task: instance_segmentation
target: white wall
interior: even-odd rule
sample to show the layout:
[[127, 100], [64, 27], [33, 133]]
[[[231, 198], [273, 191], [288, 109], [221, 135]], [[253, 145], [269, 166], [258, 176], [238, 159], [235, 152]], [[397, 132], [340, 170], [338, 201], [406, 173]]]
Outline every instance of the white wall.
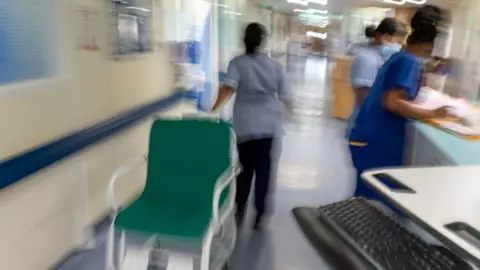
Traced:
[[[164, 48], [136, 59], [117, 62], [108, 60], [107, 34], [109, 30], [106, 18], [106, 1], [86, 0], [59, 0], [61, 34], [64, 47], [60, 56], [65, 65], [63, 77], [9, 86], [0, 86], [0, 125], [2, 125], [0, 155], [3, 159], [115, 115], [126, 110], [171, 94], [173, 79], [168, 50]], [[146, 152], [149, 122], [145, 121], [124, 133], [87, 149], [70, 158], [29, 177], [14, 185], [0, 191], [0, 216], [2, 220], [0, 227], [0, 269], [29, 270], [40, 270], [47, 269], [86, 240], [85, 228], [105, 214], [107, 209], [105, 196], [108, 179], [117, 166], [133, 157]], [[75, 49], [76, 28], [74, 9], [77, 5], [94, 7], [100, 11], [98, 42], [102, 50], [98, 52], [80, 52]], [[121, 198], [125, 201], [139, 193], [143, 184], [145, 171], [140, 168], [117, 188]], [[157, 30], [156, 37], [162, 36], [161, 30]]]

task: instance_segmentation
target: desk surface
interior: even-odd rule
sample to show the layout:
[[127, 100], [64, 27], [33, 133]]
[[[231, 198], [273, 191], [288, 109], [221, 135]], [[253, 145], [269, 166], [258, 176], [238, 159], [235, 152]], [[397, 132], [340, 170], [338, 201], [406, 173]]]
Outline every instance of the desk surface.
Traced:
[[480, 165], [480, 155], [477, 153], [480, 153], [480, 141], [470, 141], [461, 139], [453, 135], [441, 130], [420, 122], [416, 122], [412, 125], [427, 138], [443, 153], [452, 160], [455, 164], [460, 165]]
[[[366, 172], [362, 176], [368, 184], [392, 202], [407, 214], [417, 221], [441, 240], [451, 247], [463, 252], [480, 261], [480, 246], [476, 245], [463, 239], [445, 226], [449, 224], [461, 222], [467, 224], [480, 232], [480, 166], [469, 166], [467, 167], [447, 167], [392, 169], [378, 170]], [[412, 189], [414, 193], [395, 191], [382, 184], [374, 175], [382, 173], [389, 176]]]

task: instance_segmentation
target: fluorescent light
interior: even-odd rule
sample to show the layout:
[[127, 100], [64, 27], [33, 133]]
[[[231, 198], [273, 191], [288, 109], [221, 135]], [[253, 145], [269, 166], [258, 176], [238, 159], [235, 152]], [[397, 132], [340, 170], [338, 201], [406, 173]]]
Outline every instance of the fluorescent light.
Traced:
[[328, 0], [308, 0], [309, 3], [319, 4], [322, 5], [326, 5], [328, 4]]
[[293, 11], [295, 12], [302, 13], [309, 13], [308, 10], [298, 9], [294, 9]]
[[287, 0], [287, 3], [289, 3], [301, 5], [306, 6], [308, 5], [308, 1], [306, 0]]
[[315, 14], [315, 13], [326, 14], [328, 13], [328, 10], [324, 10], [310, 9], [304, 10], [306, 9], [295, 9], [292, 11], [300, 13]]
[[426, 0], [407, 0], [405, 1], [412, 4], [421, 5], [422, 5], [426, 3], [428, 1]]
[[399, 5], [403, 5], [409, 3], [409, 4], [422, 5], [426, 3], [428, 1], [426, 0], [380, 0], [380, 2], [392, 4]]
[[398, 0], [379, 0], [380, 2], [385, 3], [398, 5], [402, 5], [406, 4], [406, 1], [404, 0], [396, 1]]
[[212, 5], [221, 7], [226, 8], [228, 8], [228, 6], [223, 4], [212, 3]]
[[302, 24], [305, 24], [303, 25], [314, 26], [320, 28], [325, 28], [330, 24], [326, 23], [328, 24], [319, 24], [306, 22]]
[[223, 7], [224, 8], [228, 8], [228, 6], [224, 4], [220, 4], [212, 2], [212, 1], [205, 0], [203, 1], [211, 4], [215, 6]]
[[328, 35], [327, 33], [321, 33], [310, 31], [309, 30], [306, 34], [307, 36], [312, 37], [323, 39], [326, 39]]
[[241, 13], [230, 11], [224, 11], [225, 14], [230, 14], [240, 16], [243, 14]]
[[328, 10], [322, 10], [312, 9], [308, 9], [314, 13], [327, 14], [328, 12]]
[[145, 8], [138, 7], [132, 6], [128, 6], [124, 8], [129, 9], [137, 10], [145, 12], [150, 12], [150, 10]]

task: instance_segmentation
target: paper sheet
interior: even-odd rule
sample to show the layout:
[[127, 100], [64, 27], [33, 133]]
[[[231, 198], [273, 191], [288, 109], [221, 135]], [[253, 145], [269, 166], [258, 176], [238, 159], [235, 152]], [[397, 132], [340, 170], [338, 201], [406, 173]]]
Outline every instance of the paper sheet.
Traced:
[[434, 110], [443, 107], [448, 107], [453, 115], [462, 119], [463, 119], [462, 123], [456, 122], [450, 122], [446, 121], [442, 122], [433, 121], [440, 127], [462, 136], [476, 136], [480, 135], [480, 110], [463, 99], [455, 99], [428, 88], [422, 88], [419, 93], [415, 101], [418, 107], [428, 110]]
[[449, 130], [457, 134], [465, 136], [476, 136], [480, 135], [480, 128], [478, 127], [468, 127], [456, 122], [445, 122], [443, 123], [438, 123], [440, 124], [438, 125], [447, 130]]
[[455, 116], [462, 118], [478, 113], [478, 109], [472, 106], [465, 100], [461, 99], [452, 98], [436, 91], [432, 90], [428, 88], [422, 88], [419, 93], [416, 100], [415, 99], [415, 104], [420, 107], [427, 110], [434, 110], [443, 107], [449, 107], [449, 108]]

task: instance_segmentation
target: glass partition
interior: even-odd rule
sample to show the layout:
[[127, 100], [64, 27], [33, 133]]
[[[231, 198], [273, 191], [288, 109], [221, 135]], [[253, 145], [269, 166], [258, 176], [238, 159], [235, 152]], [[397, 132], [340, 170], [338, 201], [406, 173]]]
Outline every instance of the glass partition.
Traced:
[[353, 43], [359, 42], [363, 42], [366, 40], [365, 33], [365, 28], [370, 25], [376, 25], [384, 18], [388, 16], [392, 16], [392, 11], [388, 8], [369, 7], [365, 8], [352, 9], [348, 12], [344, 14], [344, 18], [342, 28], [342, 34], [346, 41], [347, 45]]
[[471, 101], [478, 102], [480, 98], [480, 27], [477, 22], [478, 13], [480, 10], [480, 3], [476, 1], [463, 1], [456, 8], [452, 10], [452, 24], [448, 34], [450, 34], [448, 52], [445, 56], [449, 58], [451, 65], [451, 72], [447, 75], [444, 91], [450, 95], [467, 99]]

